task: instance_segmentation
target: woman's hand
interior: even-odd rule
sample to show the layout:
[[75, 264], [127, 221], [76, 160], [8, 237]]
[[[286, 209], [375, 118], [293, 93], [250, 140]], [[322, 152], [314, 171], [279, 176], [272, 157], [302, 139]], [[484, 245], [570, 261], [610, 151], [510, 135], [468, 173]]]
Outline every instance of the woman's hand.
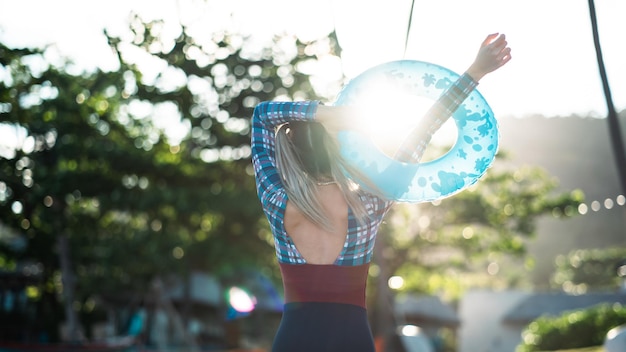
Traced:
[[473, 79], [477, 82], [487, 74], [496, 70], [511, 60], [511, 48], [509, 47], [504, 34], [493, 33], [487, 36], [481, 45], [475, 60], [466, 71]]

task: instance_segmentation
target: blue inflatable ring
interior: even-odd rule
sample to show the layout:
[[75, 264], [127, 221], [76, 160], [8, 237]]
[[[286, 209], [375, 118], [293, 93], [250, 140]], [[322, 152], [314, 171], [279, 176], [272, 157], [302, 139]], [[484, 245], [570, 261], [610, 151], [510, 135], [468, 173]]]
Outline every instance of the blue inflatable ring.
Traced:
[[[498, 135], [497, 122], [489, 105], [478, 91], [474, 90], [452, 115], [458, 131], [456, 142], [447, 153], [435, 160], [422, 163], [405, 163], [392, 159], [385, 154], [365, 135], [352, 130], [341, 131], [338, 136], [342, 156], [374, 183], [387, 199], [411, 203], [432, 201], [453, 195], [476, 183], [492, 163], [498, 148]], [[379, 65], [367, 70], [350, 81], [339, 94], [334, 105], [356, 105], [371, 104], [371, 92], [367, 92], [373, 85], [378, 87], [383, 79], [385, 89], [397, 89], [400, 94], [411, 94], [430, 99], [434, 102], [460, 76], [446, 68], [438, 65], [421, 61], [407, 60], [399, 60]], [[394, 102], [381, 102], [386, 105]]]

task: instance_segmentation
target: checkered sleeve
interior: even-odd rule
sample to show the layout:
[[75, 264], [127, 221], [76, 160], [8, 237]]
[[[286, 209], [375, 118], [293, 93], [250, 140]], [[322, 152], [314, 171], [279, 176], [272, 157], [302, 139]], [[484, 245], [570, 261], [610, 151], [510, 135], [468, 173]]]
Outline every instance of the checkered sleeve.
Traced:
[[276, 167], [275, 154], [275, 135], [277, 127], [290, 121], [299, 120], [305, 121], [314, 119], [318, 104], [315, 100], [305, 102], [263, 102], [257, 105], [252, 116], [251, 146], [252, 158], [258, 195], [273, 231], [282, 223], [285, 205], [287, 200], [280, 175]]
[[412, 131], [396, 153], [395, 158], [399, 161], [416, 163], [420, 161], [427, 146], [433, 135], [459, 107], [468, 96], [476, 87], [478, 83], [465, 73], [445, 91], [427, 112], [416, 128]]

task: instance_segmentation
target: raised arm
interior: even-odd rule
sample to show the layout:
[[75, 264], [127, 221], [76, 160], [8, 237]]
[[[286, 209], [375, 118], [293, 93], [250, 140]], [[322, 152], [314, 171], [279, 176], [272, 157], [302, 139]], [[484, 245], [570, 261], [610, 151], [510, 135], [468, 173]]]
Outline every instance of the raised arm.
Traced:
[[419, 124], [409, 135], [396, 153], [395, 159], [406, 162], [416, 163], [420, 161], [427, 146], [433, 135], [463, 102], [476, 87], [478, 83], [485, 75], [498, 69], [508, 62], [511, 58], [511, 51], [504, 34], [489, 34], [481, 45], [474, 61], [460, 78], [449, 87], [439, 98], [427, 112]]
[[315, 116], [318, 102], [263, 102], [257, 105], [252, 116], [251, 147], [253, 165], [255, 173], [256, 183], [258, 195], [264, 205], [272, 201], [271, 197], [277, 189], [282, 189], [282, 183], [280, 175], [276, 169], [275, 150], [275, 140], [276, 128], [281, 125], [290, 121], [297, 120], [312, 120]]

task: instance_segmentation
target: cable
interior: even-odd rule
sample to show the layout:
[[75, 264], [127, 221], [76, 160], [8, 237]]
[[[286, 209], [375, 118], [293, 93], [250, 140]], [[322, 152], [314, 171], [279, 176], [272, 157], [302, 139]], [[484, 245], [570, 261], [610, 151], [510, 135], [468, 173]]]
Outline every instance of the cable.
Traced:
[[415, 0], [412, 0], [411, 5], [406, 35], [405, 40], [404, 50], [403, 59], [404, 57], [405, 59], [407, 50], [409, 37], [411, 28], [413, 13], [414, 6], [415, 2]]

